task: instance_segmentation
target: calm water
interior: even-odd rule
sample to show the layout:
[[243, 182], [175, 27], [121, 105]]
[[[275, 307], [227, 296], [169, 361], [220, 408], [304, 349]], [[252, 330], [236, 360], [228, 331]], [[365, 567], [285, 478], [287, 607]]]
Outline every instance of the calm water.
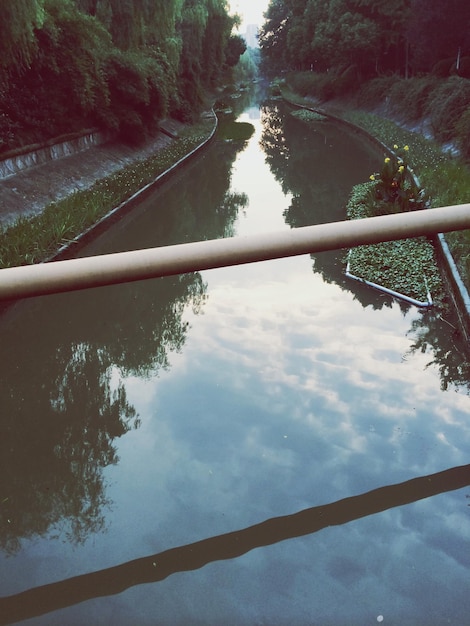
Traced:
[[[0, 560], [0, 611], [0, 624], [20, 619], [31, 625], [222, 625], [308, 625], [363, 626], [380, 623], [402, 626], [470, 623], [470, 401], [454, 321], [420, 313], [345, 281], [341, 251], [262, 263], [31, 300], [7, 312], [0, 321]], [[256, 130], [248, 145], [220, 141], [86, 250], [86, 254], [269, 231], [344, 218], [344, 203], [352, 185], [368, 178], [379, 158], [358, 138], [325, 123], [310, 130], [276, 106], [247, 107], [239, 120], [252, 122]]]

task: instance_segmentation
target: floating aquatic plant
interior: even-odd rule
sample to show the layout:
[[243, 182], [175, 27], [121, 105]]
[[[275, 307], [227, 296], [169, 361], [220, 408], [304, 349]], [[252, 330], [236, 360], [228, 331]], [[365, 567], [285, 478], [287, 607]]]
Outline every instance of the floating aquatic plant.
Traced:
[[300, 109], [291, 112], [291, 115], [296, 118], [308, 123], [323, 121], [327, 120], [326, 116], [314, 111], [306, 109]]
[[[351, 274], [405, 295], [420, 301], [426, 301], [429, 289], [434, 300], [442, 298], [443, 288], [433, 246], [430, 240], [425, 237], [411, 239], [393, 241], [370, 245], [357, 247], [351, 250], [349, 256], [349, 269]], [[371, 203], [374, 197], [374, 180], [354, 187], [347, 206], [348, 217], [352, 219], [360, 219], [371, 215]]]

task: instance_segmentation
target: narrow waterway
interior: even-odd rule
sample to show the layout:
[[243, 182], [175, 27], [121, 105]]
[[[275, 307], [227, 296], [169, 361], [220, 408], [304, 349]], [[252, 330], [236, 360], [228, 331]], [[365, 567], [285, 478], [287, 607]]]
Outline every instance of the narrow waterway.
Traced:
[[[421, 313], [346, 280], [342, 251], [203, 272], [24, 301], [0, 318], [0, 625], [20, 620], [32, 625], [308, 625], [363, 626], [381, 623], [399, 626], [466, 624], [470, 613], [470, 400], [454, 320]], [[327, 122], [308, 127], [276, 103], [257, 105], [238, 100], [239, 120], [253, 124], [255, 132], [249, 142], [218, 141], [81, 254], [91, 254], [270, 231], [342, 219], [351, 185], [366, 180], [381, 158], [362, 139]]]

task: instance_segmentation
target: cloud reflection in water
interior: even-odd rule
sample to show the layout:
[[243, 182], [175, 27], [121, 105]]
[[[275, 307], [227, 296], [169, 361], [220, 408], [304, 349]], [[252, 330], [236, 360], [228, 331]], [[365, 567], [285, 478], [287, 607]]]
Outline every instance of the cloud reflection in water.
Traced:
[[[158, 467], [168, 453], [177, 463], [158, 475], [171, 503], [173, 494], [178, 494], [173, 514], [191, 511], [191, 522], [171, 529], [163, 524], [165, 537], [200, 537], [209, 526], [219, 532], [337, 499], [467, 462], [470, 447], [469, 398], [463, 394], [441, 391], [438, 372], [427, 368], [427, 355], [418, 353], [403, 359], [409, 347], [408, 330], [415, 311], [404, 316], [398, 307], [376, 311], [351, 301], [351, 295], [312, 276], [309, 258], [276, 262], [276, 281], [265, 264], [206, 273], [211, 291], [202, 316], [187, 315], [192, 326], [184, 352], [173, 357], [171, 371], [156, 388], [153, 413], [159, 416], [152, 427], [165, 433], [165, 439], [154, 453]], [[327, 530], [312, 543], [305, 539], [243, 557], [228, 570], [214, 564], [199, 575], [197, 587], [214, 584], [232, 572], [217, 597], [220, 603], [236, 602], [236, 593], [252, 599], [255, 607], [282, 584], [276, 578], [281, 570], [289, 574], [284, 586], [302, 607], [315, 606], [317, 619], [329, 620], [328, 602], [344, 594], [344, 609], [334, 609], [337, 623], [359, 623], [367, 606], [385, 606], [404, 624], [418, 624], [424, 616], [444, 615], [448, 607], [462, 615], [467, 604], [464, 580], [470, 566], [461, 549], [469, 540], [462, 520], [469, 519], [464, 493], [448, 494], [382, 514], [345, 527]], [[312, 289], [305, 292], [305, 272], [311, 277]], [[258, 585], [247, 590], [247, 579]], [[346, 614], [355, 606], [356, 618]]]

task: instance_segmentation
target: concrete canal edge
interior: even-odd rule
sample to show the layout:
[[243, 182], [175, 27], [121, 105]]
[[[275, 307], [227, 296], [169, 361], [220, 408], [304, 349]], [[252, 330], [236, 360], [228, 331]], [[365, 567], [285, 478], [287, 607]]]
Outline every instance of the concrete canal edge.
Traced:
[[[447, 244], [444, 234], [440, 233], [433, 239], [433, 241], [442, 275], [458, 316], [461, 329], [467, 343], [470, 344], [470, 296], [460, 274], [451, 252]], [[394, 151], [385, 144], [362, 128], [338, 116], [328, 112], [323, 109], [310, 107], [296, 103], [285, 98], [283, 98], [288, 105], [310, 111], [321, 115], [350, 129], [363, 136], [390, 156], [395, 156]], [[414, 172], [409, 168], [415, 182], [419, 188], [419, 181]]]
[[[192, 150], [181, 158], [170, 167], [159, 175], [152, 181], [141, 188], [128, 198], [110, 211], [91, 226], [72, 240], [63, 245], [56, 253], [44, 261], [45, 262], [65, 260], [74, 257], [79, 250], [92, 241], [134, 208], [138, 202], [142, 201], [145, 196], [153, 191], [169, 179], [172, 174], [176, 173], [182, 166], [186, 164], [211, 143], [217, 130], [218, 124], [218, 120], [214, 110], [203, 113], [203, 117], [212, 117], [214, 122], [210, 135]], [[172, 134], [173, 139], [177, 137]], [[170, 134], [170, 131], [164, 134]]]
[[445, 238], [443, 234], [439, 233], [434, 239], [434, 243], [440, 265], [441, 265], [444, 281], [447, 287], [458, 315], [461, 328], [465, 337], [467, 343], [470, 344], [470, 296], [466, 287], [461, 277]]
[[8, 153], [0, 158], [0, 179], [3, 179], [36, 166], [84, 151], [91, 147], [103, 144], [107, 139], [106, 134], [93, 129], [89, 129], [78, 133], [74, 133], [39, 144], [31, 146], [30, 145]]

